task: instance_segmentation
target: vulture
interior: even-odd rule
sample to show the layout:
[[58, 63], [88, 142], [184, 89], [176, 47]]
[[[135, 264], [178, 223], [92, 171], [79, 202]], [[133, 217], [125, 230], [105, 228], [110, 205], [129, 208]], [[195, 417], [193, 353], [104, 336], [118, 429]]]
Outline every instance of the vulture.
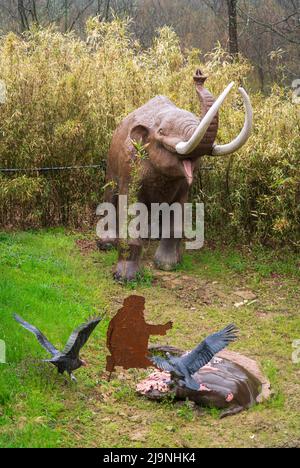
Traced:
[[172, 356], [170, 353], [166, 353], [166, 358], [159, 356], [151, 356], [150, 359], [153, 364], [159, 369], [166, 372], [170, 372], [174, 380], [177, 381], [180, 386], [184, 386], [192, 390], [199, 391], [199, 386], [192, 376], [201, 368], [208, 364], [216, 354], [225, 348], [230, 343], [236, 340], [238, 330], [234, 324], [231, 324], [223, 330], [208, 337], [192, 351], [179, 357]]
[[81, 349], [85, 344], [94, 330], [101, 320], [99, 317], [91, 320], [88, 322], [81, 325], [73, 331], [69, 338], [64, 350], [61, 352], [53, 346], [38, 328], [28, 323], [15, 313], [13, 318], [23, 327], [35, 335], [40, 344], [52, 357], [49, 359], [42, 360], [45, 362], [49, 362], [58, 368], [58, 374], [68, 373], [72, 381], [77, 381], [72, 371], [74, 371], [82, 366], [86, 366], [88, 364], [82, 359], [80, 359], [79, 354]]

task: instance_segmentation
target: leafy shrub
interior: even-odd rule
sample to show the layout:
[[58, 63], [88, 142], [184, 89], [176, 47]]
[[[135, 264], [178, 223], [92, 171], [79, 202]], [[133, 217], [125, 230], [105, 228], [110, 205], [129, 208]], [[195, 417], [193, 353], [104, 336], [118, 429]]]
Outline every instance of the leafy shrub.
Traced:
[[[10, 33], [2, 38], [0, 44], [0, 79], [5, 81], [7, 88], [7, 103], [0, 106], [0, 166], [29, 168], [59, 166], [100, 164], [103, 169], [41, 173], [33, 172], [28, 175], [3, 175], [0, 180], [1, 225], [34, 226], [66, 224], [80, 226], [91, 225], [96, 204], [102, 200], [106, 157], [113, 131], [121, 120], [129, 113], [157, 94], [165, 94], [179, 106], [200, 114], [199, 104], [193, 86], [192, 76], [199, 65], [210, 77], [207, 86], [217, 96], [230, 81], [234, 80], [249, 88], [248, 78], [252, 66], [241, 57], [234, 63], [219, 47], [206, 57], [204, 65], [200, 61], [200, 50], [181, 51], [178, 36], [169, 28], [163, 27], [149, 50], [142, 50], [139, 44], [131, 39], [128, 22], [116, 19], [110, 23], [100, 23], [96, 18], [87, 22], [87, 36], [86, 41], [71, 34], [62, 34], [53, 29], [34, 29], [20, 37]], [[203, 159], [203, 165], [213, 165], [213, 171], [200, 171], [193, 192], [193, 200], [206, 203], [206, 223], [211, 232], [234, 236], [241, 240], [285, 241], [296, 245], [299, 240], [300, 197], [299, 138], [299, 109], [292, 101], [290, 93], [275, 85], [269, 97], [250, 92], [255, 112], [255, 130], [249, 142], [239, 153], [229, 158]], [[219, 140], [226, 143], [240, 131], [244, 115], [241, 102], [234, 94], [222, 109]]]

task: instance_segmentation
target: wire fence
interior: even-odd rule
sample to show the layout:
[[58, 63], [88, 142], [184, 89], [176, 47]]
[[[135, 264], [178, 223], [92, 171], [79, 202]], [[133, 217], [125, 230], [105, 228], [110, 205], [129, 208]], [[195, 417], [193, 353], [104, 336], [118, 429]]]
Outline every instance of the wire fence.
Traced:
[[[105, 184], [106, 161], [99, 160], [100, 164], [39, 167], [16, 167], [12, 168], [6, 167], [0, 167], [0, 229], [13, 227], [21, 229], [60, 226], [69, 226], [82, 229], [82, 227], [90, 228], [94, 226], [96, 206], [102, 201]], [[202, 174], [214, 168], [204, 165], [199, 171]]]
[[3, 173], [22, 173], [43, 172], [52, 172], [73, 170], [92, 169], [104, 169], [104, 165], [90, 165], [86, 166], [63, 166], [53, 167], [31, 168], [0, 168], [0, 172]]
[[[63, 166], [53, 167], [31, 168], [0, 168], [0, 173], [6, 173], [10, 174], [17, 173], [27, 173], [42, 172], [40, 173], [47, 172], [54, 172], [74, 170], [93, 169], [105, 169], [104, 165], [89, 165], [85, 166]], [[213, 166], [205, 166], [200, 168], [200, 172], [202, 170], [213, 170]]]

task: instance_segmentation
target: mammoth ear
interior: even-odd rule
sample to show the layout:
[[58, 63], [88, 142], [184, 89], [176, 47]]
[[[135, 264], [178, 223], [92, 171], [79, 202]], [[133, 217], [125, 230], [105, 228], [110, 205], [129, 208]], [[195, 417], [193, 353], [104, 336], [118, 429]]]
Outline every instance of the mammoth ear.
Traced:
[[142, 125], [137, 125], [131, 130], [130, 137], [131, 140], [134, 141], [141, 143], [144, 145], [148, 142], [149, 133], [149, 129], [146, 127]]

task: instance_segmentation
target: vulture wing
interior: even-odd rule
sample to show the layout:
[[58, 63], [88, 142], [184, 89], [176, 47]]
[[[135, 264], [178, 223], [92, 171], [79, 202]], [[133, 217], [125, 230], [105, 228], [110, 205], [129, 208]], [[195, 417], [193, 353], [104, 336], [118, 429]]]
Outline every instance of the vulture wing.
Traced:
[[160, 356], [151, 356], [149, 359], [156, 367], [163, 371], [170, 372], [176, 372], [176, 369], [164, 358]]
[[183, 356], [181, 359], [182, 364], [186, 366], [191, 375], [210, 362], [214, 355], [222, 350], [230, 343], [237, 339], [237, 334], [238, 330], [235, 325], [231, 324], [223, 330], [217, 333], [211, 335], [207, 338], [191, 352]]
[[45, 349], [53, 356], [60, 352], [48, 341], [48, 340], [41, 332], [39, 329], [23, 320], [21, 317], [16, 314], [14, 314], [14, 319], [23, 327], [35, 335], [41, 346]]
[[63, 351], [63, 354], [66, 355], [72, 359], [76, 359], [79, 355], [80, 350], [85, 344], [93, 331], [102, 319], [102, 318], [98, 317], [98, 318], [92, 320], [87, 323], [83, 324], [73, 331]]

